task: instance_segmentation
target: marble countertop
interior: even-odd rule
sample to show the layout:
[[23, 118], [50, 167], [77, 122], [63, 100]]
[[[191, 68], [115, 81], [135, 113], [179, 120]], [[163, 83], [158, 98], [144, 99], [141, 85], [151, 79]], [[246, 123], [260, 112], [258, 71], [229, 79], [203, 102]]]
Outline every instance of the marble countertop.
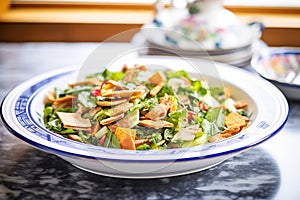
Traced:
[[[216, 199], [220, 200], [231, 199], [299, 199], [300, 195], [300, 177], [299, 173], [300, 165], [300, 144], [300, 102], [294, 101], [289, 101], [290, 107], [290, 116], [286, 125], [280, 133], [264, 143], [232, 158], [210, 169], [192, 174], [168, 178], [141, 180], [111, 178], [93, 174], [80, 170], [56, 156], [36, 149], [12, 135], [4, 126], [0, 119], [0, 199], [58, 199], [62, 200], [75, 199], [142, 199], [150, 200], [163, 199], [202, 199], [206, 200]], [[99, 45], [95, 43], [34, 43], [10, 44], [0, 43], [0, 100], [2, 101], [6, 94], [15, 86], [30, 78], [54, 68], [80, 64], [84, 62], [86, 57]], [[126, 47], [127, 44], [106, 44], [108, 49], [113, 53], [115, 48]]]

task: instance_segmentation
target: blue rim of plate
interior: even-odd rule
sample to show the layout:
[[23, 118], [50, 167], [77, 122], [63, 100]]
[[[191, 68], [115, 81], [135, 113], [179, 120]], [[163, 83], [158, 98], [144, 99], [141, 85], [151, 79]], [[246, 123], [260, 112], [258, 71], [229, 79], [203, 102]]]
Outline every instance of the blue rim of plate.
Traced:
[[[24, 110], [28, 110], [33, 99], [41, 87], [54, 80], [74, 72], [73, 70], [62, 73], [53, 75], [36, 83], [25, 90], [20, 95], [14, 106], [14, 110], [16, 118], [23, 116], [28, 124], [22, 124], [22, 118], [18, 118], [19, 125], [23, 126], [29, 132], [38, 134], [43, 139], [51, 142], [53, 138], [57, 139], [63, 143], [68, 144], [72, 147], [79, 147], [82, 149], [86, 149], [88, 145], [90, 149], [100, 151], [103, 153], [114, 155], [113, 149], [89, 145], [67, 139], [49, 131], [34, 121], [30, 113], [24, 112]], [[174, 162], [188, 161], [216, 157], [234, 153], [244, 150], [257, 145], [263, 142], [278, 133], [284, 126], [288, 118], [288, 107], [287, 110], [287, 115], [281, 125], [276, 130], [254, 142], [241, 147], [221, 152], [198, 156], [179, 158], [162, 159], [158, 160], [133, 160], [122, 158], [110, 158], [98, 157], [76, 153], [54, 148], [48, 145], [39, 143], [25, 136], [21, 133], [15, 130], [9, 122], [5, 120], [4, 105], [8, 95], [13, 93], [14, 89], [7, 94], [1, 104], [1, 117], [7, 129], [16, 136], [21, 139], [34, 146], [51, 153], [73, 157], [79, 157], [98, 160], [103, 160], [125, 162], [170, 162], [170, 161]], [[198, 152], [203, 151], [203, 144], [200, 149], [198, 147], [194, 147], [182, 149], [166, 150], [134, 151], [130, 151], [131, 155], [155, 155], [156, 152], [169, 152], [163, 155], [167, 155], [173, 152], [173, 154], [182, 153]], [[207, 145], [205, 151], [218, 145], [227, 145], [242, 140], [244, 136], [243, 134], [238, 134], [237, 137], [232, 137], [232, 138]], [[118, 149], [116, 154], [121, 156], [128, 155], [129, 151], [125, 150], [120, 150]], [[23, 106], [21, 109], [17, 106]]]

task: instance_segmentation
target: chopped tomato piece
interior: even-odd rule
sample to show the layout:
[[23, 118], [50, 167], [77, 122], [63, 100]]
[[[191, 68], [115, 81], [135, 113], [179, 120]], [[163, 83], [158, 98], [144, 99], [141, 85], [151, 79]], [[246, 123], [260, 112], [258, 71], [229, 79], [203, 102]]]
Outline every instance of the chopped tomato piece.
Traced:
[[98, 145], [103, 146], [104, 142], [106, 138], [106, 134], [105, 134], [100, 138], [99, 143], [100, 144]]
[[198, 115], [196, 113], [192, 111], [188, 111], [188, 120], [191, 121], [193, 120], [194, 116]]
[[203, 103], [204, 102], [200, 102], [199, 101], [198, 106], [202, 111], [207, 111], [208, 110], [208, 106]]
[[93, 90], [92, 90], [91, 94], [96, 97], [99, 96], [100, 96], [101, 92], [100, 93], [100, 89], [95, 89]]

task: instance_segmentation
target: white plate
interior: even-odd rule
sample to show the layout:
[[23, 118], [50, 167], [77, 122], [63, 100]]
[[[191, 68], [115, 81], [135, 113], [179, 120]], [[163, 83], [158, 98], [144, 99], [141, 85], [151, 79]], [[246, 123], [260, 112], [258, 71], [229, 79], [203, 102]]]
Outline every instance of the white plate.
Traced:
[[[235, 46], [219, 48], [213, 47], [210, 48], [206, 47], [200, 42], [195, 41], [184, 36], [180, 33], [175, 31], [171, 28], [162, 27], [158, 27], [153, 24], [147, 24], [142, 27], [139, 33], [144, 39], [145, 37], [146, 42], [153, 46], [160, 48], [163, 48], [170, 51], [174, 51], [182, 54], [186, 53], [190, 54], [205, 55], [209, 54], [210, 55], [218, 55], [230, 53], [242, 50], [250, 47], [253, 42], [259, 40], [260, 36], [257, 25], [255, 25], [259, 23], [257, 23], [252, 26], [246, 26], [243, 28], [248, 29], [243, 31], [243, 35], [240, 35], [241, 42]], [[171, 41], [167, 39], [166, 34], [169, 33], [173, 33], [180, 38], [184, 38], [184, 45], [175, 44]]]
[[242, 49], [239, 51], [235, 51], [230, 53], [217, 55], [210, 55], [208, 54], [204, 55], [193, 53], [191, 54], [187, 52], [183, 52], [171, 51], [167, 49], [154, 47], [154, 46], [150, 44], [146, 47], [148, 48], [147, 54], [150, 55], [172, 55], [183, 56], [193, 58], [209, 60], [230, 64], [239, 63], [251, 60], [253, 54], [253, 50], [251, 47]]
[[[157, 38], [147, 38], [146, 41], [150, 47], [161, 49], [163, 49], [167, 51], [177, 53], [181, 55], [186, 55], [186, 54], [194, 56], [199, 56], [216, 55], [214, 56], [228, 54], [233, 53], [251, 48], [251, 43], [250, 43], [246, 45], [235, 48], [220, 49], [216, 49], [212, 50], [201, 49], [200, 44], [198, 48], [199, 49], [184, 49], [177, 46], [171, 44], [165, 41], [165, 42], [160, 41], [159, 42]], [[196, 42], [195, 45], [197, 45]]]
[[132, 40], [132, 43], [139, 48], [140, 55], [145, 55], [176, 56], [181, 56], [199, 59], [203, 59], [208, 60], [225, 63], [231, 65], [239, 67], [245, 67], [250, 65], [250, 62], [254, 54], [267, 46], [264, 42], [260, 40], [256, 40], [251, 43], [253, 44], [240, 48], [223, 50], [207, 51], [190, 51], [177, 48], [171, 48], [167, 45], [165, 46], [154, 43], [150, 40], [146, 40], [142, 34], [143, 33], [136, 33]]
[[178, 149], [139, 151], [106, 148], [84, 144], [64, 138], [44, 128], [41, 116], [43, 109], [43, 99], [47, 92], [57, 86], [62, 87], [78, 76], [78, 69], [68, 68], [50, 72], [29, 80], [21, 84], [12, 90], [6, 97], [2, 103], [1, 108], [1, 116], [5, 125], [14, 135], [35, 147], [50, 153], [55, 154], [81, 169], [94, 173], [113, 177], [132, 178], [151, 178], [175, 176], [195, 172], [209, 168], [239, 153], [263, 142], [273, 136], [281, 130], [286, 122], [288, 114], [288, 105], [286, 99], [278, 89], [268, 82], [263, 79], [243, 70], [230, 67], [222, 64], [207, 62], [202, 60], [182, 59], [171, 57], [152, 57], [147, 57], [132, 59], [113, 63], [116, 69], [120, 69], [123, 66], [124, 62], [130, 66], [132, 64], [144, 64], [147, 66], [164, 66], [174, 70], [183, 69], [189, 72], [200, 73], [199, 75], [207, 77], [211, 84], [220, 84], [232, 88], [233, 98], [244, 99], [248, 102], [249, 111], [252, 115], [249, 127], [237, 135], [225, 140], [200, 146], [182, 149]]

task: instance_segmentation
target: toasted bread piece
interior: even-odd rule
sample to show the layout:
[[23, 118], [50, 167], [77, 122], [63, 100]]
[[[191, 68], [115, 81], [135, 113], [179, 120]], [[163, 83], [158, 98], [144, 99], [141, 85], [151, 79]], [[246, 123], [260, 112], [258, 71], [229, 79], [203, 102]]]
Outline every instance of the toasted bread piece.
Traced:
[[127, 87], [123, 84], [113, 80], [109, 80], [106, 82], [107, 86], [106, 89], [109, 89], [114, 88], [118, 90], [122, 89], [121, 90], [127, 89], [125, 88]]
[[90, 86], [98, 85], [100, 83], [98, 79], [96, 78], [90, 78], [92, 79], [87, 79], [85, 80], [72, 83], [69, 84], [69, 86], [73, 88], [74, 87], [80, 85], [92, 85]]
[[239, 100], [237, 101], [236, 101], [234, 105], [236, 109], [240, 109], [245, 108], [248, 106], [247, 102], [243, 100]]
[[120, 104], [116, 106], [111, 109], [112, 110], [111, 114], [112, 112], [112, 116], [114, 116], [126, 113], [128, 110], [129, 112], [130, 107], [134, 105], [133, 104], [128, 102], [127, 102]]
[[57, 114], [64, 126], [65, 127], [73, 127], [86, 128], [90, 128], [91, 126], [90, 120], [82, 118], [80, 114], [76, 113], [75, 113], [57, 112]]
[[107, 125], [112, 123], [123, 118], [124, 117], [124, 113], [122, 113], [122, 114], [108, 118], [101, 120], [100, 123], [102, 125]]
[[68, 103], [72, 105], [72, 101], [77, 99], [77, 97], [68, 95], [60, 98], [55, 99], [53, 102], [54, 105], [56, 105], [64, 103]]
[[105, 107], [114, 106], [127, 102], [127, 99], [118, 99], [120, 100], [115, 100], [101, 101], [97, 101], [97, 105]]
[[123, 78], [123, 81], [126, 82], [130, 82], [134, 80], [137, 76], [140, 71], [145, 71], [147, 70], [146, 66], [142, 65], [138, 65], [132, 68], [127, 68], [126, 72]]
[[165, 83], [161, 83], [157, 85], [153, 88], [152, 89], [150, 92], [151, 97], [152, 96], [155, 96], [162, 88], [164, 84]]
[[156, 121], [148, 120], [141, 120], [140, 122], [139, 120], [139, 125], [142, 126], [144, 126], [150, 128], [159, 129], [165, 127], [165, 128], [169, 128], [173, 127], [173, 124], [169, 122], [161, 120]]
[[149, 77], [148, 81], [149, 83], [153, 83], [155, 85], [163, 84], [164, 83], [166, 79], [164, 75], [161, 73], [159, 72], [154, 73], [151, 77]]
[[243, 116], [236, 112], [231, 112], [233, 113], [229, 113], [225, 118], [224, 122], [226, 126], [226, 127], [230, 128], [228, 127], [238, 127], [242, 128], [246, 126], [247, 126], [247, 124], [248, 118]]
[[47, 94], [46, 98], [45, 96], [44, 102], [45, 104], [48, 103], [53, 103], [55, 101], [56, 97], [54, 93], [55, 92], [49, 91]]
[[166, 117], [167, 113], [167, 106], [163, 105], [159, 105], [161, 104], [154, 106], [145, 116], [145, 117], [154, 121], [159, 121], [157, 120], [164, 119]]
[[135, 144], [135, 142], [136, 130], [127, 128], [122, 128], [118, 127], [116, 130], [115, 134], [117, 138], [122, 149], [134, 150], [136, 149]]
[[173, 97], [168, 95], [169, 94], [165, 94], [165, 96], [160, 98], [160, 105], [165, 105], [167, 107], [167, 111], [172, 112], [176, 111], [177, 109], [177, 104], [178, 106], [177, 99]]
[[127, 98], [133, 96], [141, 96], [143, 95], [143, 91], [141, 90], [119, 90], [117, 91], [110, 91], [103, 94], [102, 95], [103, 97], [107, 97], [122, 98]]

